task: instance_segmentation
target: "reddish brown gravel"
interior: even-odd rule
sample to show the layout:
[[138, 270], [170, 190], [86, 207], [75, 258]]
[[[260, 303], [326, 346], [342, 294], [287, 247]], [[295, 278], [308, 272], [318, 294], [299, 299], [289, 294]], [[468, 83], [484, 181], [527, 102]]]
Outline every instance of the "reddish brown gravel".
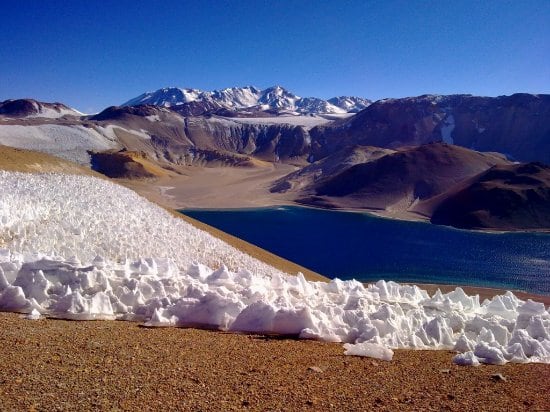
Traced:
[[[19, 314], [0, 313], [0, 411], [44, 410], [173, 410], [196, 411], [262, 410], [279, 411], [371, 411], [493, 411], [550, 410], [550, 365], [537, 364], [469, 367], [452, 365], [452, 353], [447, 351], [396, 351], [393, 362], [345, 356], [341, 345], [317, 342], [177, 328], [147, 329], [136, 323], [116, 321], [76, 322], [49, 319], [37, 321], [24, 320]], [[498, 379], [494, 374], [501, 374], [505, 380]]]

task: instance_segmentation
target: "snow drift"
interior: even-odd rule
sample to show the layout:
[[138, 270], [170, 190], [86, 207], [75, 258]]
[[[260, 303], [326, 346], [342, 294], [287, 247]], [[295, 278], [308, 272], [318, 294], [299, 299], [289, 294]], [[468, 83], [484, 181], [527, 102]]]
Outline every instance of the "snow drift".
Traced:
[[344, 342], [347, 354], [391, 359], [395, 348], [437, 349], [453, 349], [460, 353], [453, 359], [459, 364], [522, 362], [550, 362], [550, 315], [543, 304], [519, 300], [510, 292], [480, 304], [478, 296], [468, 296], [459, 288], [445, 295], [438, 293], [431, 297], [419, 287], [381, 281], [368, 287], [356, 281], [308, 282], [303, 275], [289, 276], [247, 255], [178, 218], [127, 189], [106, 181], [90, 177], [53, 174], [25, 174], [0, 171], [0, 310], [28, 313], [28, 319], [36, 319], [40, 314], [71, 319], [121, 319], [145, 321], [148, 326], [202, 326], [234, 331], [285, 334], [327, 341]]

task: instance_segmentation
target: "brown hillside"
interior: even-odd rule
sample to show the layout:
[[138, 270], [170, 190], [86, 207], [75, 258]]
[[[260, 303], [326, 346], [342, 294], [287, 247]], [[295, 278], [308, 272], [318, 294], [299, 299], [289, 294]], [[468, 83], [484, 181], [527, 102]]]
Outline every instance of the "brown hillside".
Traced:
[[401, 207], [408, 207], [415, 201], [429, 198], [444, 192], [457, 183], [482, 172], [497, 164], [509, 164], [500, 154], [480, 153], [460, 147], [441, 143], [434, 143], [403, 150], [381, 157], [373, 161], [356, 165], [335, 176], [328, 176], [318, 182], [315, 186], [316, 195], [323, 198], [329, 197], [330, 201], [342, 207], [384, 209], [393, 205], [404, 202]]
[[550, 230], [550, 167], [539, 163], [530, 163], [519, 165], [502, 165], [496, 166], [474, 178], [464, 187], [447, 194], [434, 208], [431, 219], [433, 223], [471, 229], [492, 228], [508, 230], [513, 229], [535, 229]]

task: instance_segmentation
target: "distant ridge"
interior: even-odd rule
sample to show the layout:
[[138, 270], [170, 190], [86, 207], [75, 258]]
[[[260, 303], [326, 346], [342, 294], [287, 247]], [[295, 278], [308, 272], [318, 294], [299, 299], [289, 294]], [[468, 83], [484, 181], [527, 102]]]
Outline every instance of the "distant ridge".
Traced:
[[198, 89], [170, 87], [159, 89], [153, 92], [144, 93], [124, 103], [123, 106], [152, 105], [168, 107], [185, 115], [201, 115], [222, 110], [254, 112], [270, 112], [274, 114], [333, 114], [356, 113], [367, 107], [372, 101], [359, 97], [337, 97], [327, 100], [314, 97], [300, 97], [280, 86], [274, 86], [262, 90], [253, 86], [235, 87], [211, 91], [202, 91]]
[[61, 103], [50, 103], [42, 102], [32, 99], [11, 99], [0, 102], [0, 115], [17, 118], [22, 117], [26, 117], [49, 118], [53, 119], [65, 116], [82, 116], [84, 114]]

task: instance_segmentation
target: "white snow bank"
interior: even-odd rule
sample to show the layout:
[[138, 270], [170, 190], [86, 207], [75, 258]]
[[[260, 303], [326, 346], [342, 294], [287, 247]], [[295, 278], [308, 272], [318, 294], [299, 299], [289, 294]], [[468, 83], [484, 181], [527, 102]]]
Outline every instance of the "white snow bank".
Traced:
[[301, 274], [294, 276], [287, 275], [237, 250], [218, 239], [189, 225], [129, 190], [109, 182], [90, 177], [49, 174], [40, 175], [0, 172], [0, 310], [46, 315], [74, 319], [113, 319], [144, 320], [148, 326], [208, 326], [226, 330], [297, 335], [301, 337], [348, 343], [345, 353], [390, 360], [394, 348], [454, 349], [461, 353], [454, 360], [459, 364], [522, 362], [550, 362], [550, 315], [544, 305], [530, 301], [521, 301], [510, 292], [480, 304], [478, 297], [468, 296], [459, 288], [448, 294], [437, 293], [432, 297], [417, 287], [382, 281], [368, 287], [356, 281], [307, 282]]
[[230, 120], [235, 123], [252, 124], [288, 124], [294, 126], [301, 126], [306, 129], [310, 129], [317, 126], [329, 123], [333, 120], [320, 116], [292, 115], [287, 116], [265, 117], [237, 118], [239, 117], [229, 118], [222, 117], [222, 119]]
[[102, 151], [118, 147], [118, 143], [114, 140], [102, 135], [92, 128], [88, 128], [81, 126], [72, 126], [64, 125], [44, 124], [42, 125], [0, 125], [0, 144], [17, 148], [34, 150], [47, 153], [81, 164], [89, 165], [90, 161], [90, 157], [87, 151]]
[[[141, 138], [145, 140], [150, 140], [151, 136], [143, 129], [137, 130], [132, 130], [124, 128], [118, 125], [108, 125], [104, 126], [97, 126], [97, 129], [105, 136], [109, 138], [113, 141], [118, 141], [118, 137], [115, 130], [119, 130], [127, 133], [131, 135], [134, 135]], [[147, 117], [152, 117], [151, 115]]]

